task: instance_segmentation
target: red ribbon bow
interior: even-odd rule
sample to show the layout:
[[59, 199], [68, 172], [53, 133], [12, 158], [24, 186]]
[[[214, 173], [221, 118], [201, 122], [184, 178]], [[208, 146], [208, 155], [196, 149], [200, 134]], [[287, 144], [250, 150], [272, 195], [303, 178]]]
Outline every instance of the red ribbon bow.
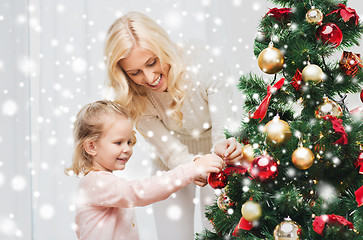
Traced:
[[302, 81], [302, 73], [300, 69], [297, 69], [293, 78], [291, 82], [290, 83], [294, 88], [295, 90], [299, 91], [301, 89]]
[[242, 229], [243, 230], [251, 230], [253, 227], [253, 223], [247, 220], [243, 217], [242, 216], [239, 222], [235, 228], [232, 234], [235, 237], [239, 236], [238, 235], [238, 231]]
[[262, 121], [266, 114], [272, 94], [273, 93], [280, 89], [283, 85], [285, 80], [285, 78], [282, 78], [271, 87], [270, 84], [267, 88], [267, 94], [255, 112], [253, 113], [252, 118], [255, 119], [261, 119], [260, 122]]
[[363, 204], [363, 186], [362, 186], [357, 190], [355, 191], [355, 195], [357, 203], [358, 203], [358, 207], [361, 207]]
[[354, 229], [354, 228], [353, 224], [343, 217], [338, 215], [330, 214], [332, 215], [324, 215], [316, 217], [313, 222], [313, 230], [319, 234], [323, 236], [323, 231], [325, 227], [325, 224], [336, 224], [344, 226], [348, 226], [350, 229]]
[[329, 120], [331, 121], [333, 125], [333, 130], [334, 128], [335, 132], [340, 134], [341, 136], [341, 138], [337, 140], [334, 144], [338, 144], [345, 145], [348, 143], [347, 132], [346, 134], [345, 129], [343, 125], [342, 124], [342, 120], [340, 119], [335, 118], [337, 117], [330, 115], [328, 115], [322, 118], [325, 120]]
[[356, 25], [358, 25], [359, 21], [359, 17], [357, 13], [356, 14], [356, 10], [345, 6], [344, 4], [339, 4], [336, 6], [340, 8], [339, 9], [334, 10], [325, 16], [327, 16], [334, 13], [340, 14], [340, 15], [346, 23], [348, 20], [353, 19]]
[[281, 21], [285, 19], [289, 19], [289, 15], [292, 13], [291, 8], [273, 8], [269, 10], [264, 17], [269, 16], [274, 17], [276, 20]]

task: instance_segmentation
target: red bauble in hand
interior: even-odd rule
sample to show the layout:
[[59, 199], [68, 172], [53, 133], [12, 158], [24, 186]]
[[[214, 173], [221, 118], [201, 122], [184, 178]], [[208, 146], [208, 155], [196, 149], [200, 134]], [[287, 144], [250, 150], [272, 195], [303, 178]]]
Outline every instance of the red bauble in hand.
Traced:
[[278, 173], [277, 163], [271, 156], [267, 155], [261, 155], [254, 159], [250, 166], [249, 171], [251, 176], [255, 179], [262, 182], [263, 181], [270, 179], [272, 179], [276, 177]]
[[211, 187], [216, 189], [217, 188], [223, 188], [227, 185], [228, 181], [228, 178], [224, 171], [222, 171], [218, 173], [210, 173], [208, 177], [208, 183]]
[[332, 44], [332, 45], [334, 48], [339, 46], [342, 41], [343, 37], [342, 31], [341, 30], [336, 24], [332, 23], [325, 23], [318, 28], [316, 32], [316, 38], [324, 43], [327, 43]]

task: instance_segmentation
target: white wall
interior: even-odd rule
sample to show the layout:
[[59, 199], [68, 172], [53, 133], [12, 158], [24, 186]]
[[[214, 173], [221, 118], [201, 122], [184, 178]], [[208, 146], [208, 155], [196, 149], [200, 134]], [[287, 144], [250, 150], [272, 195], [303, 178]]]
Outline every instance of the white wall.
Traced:
[[[72, 149], [72, 137], [71, 126], [75, 115], [84, 104], [104, 97], [105, 67], [103, 61], [103, 42], [107, 28], [115, 19], [128, 11], [133, 10], [144, 12], [157, 21], [167, 30], [175, 41], [182, 41], [188, 39], [201, 39], [213, 49], [216, 54], [221, 54], [226, 60], [237, 82], [240, 75], [251, 71], [257, 74], [262, 74], [253, 55], [253, 42], [260, 19], [272, 5], [264, 0], [249, 1], [245, 0], [224, 1], [220, 0], [98, 0], [0, 0], [0, 101], [1, 105], [0, 146], [1, 157], [0, 162], [0, 239], [35, 239], [39, 240], [52, 239], [76, 239], [73, 229], [74, 205], [74, 196], [78, 180], [74, 177], [68, 177], [63, 172], [64, 166], [70, 164]], [[147, 144], [138, 135], [138, 143], [134, 150], [134, 156], [124, 172], [118, 173], [129, 179], [148, 177], [151, 171]], [[137, 208], [141, 239], [156, 240], [151, 207]], [[350, 0], [349, 6], [355, 8], [359, 15], [363, 17], [363, 6], [360, 0]], [[363, 106], [357, 94], [349, 97], [349, 107]], [[352, 51], [363, 54], [363, 47], [355, 47]]]

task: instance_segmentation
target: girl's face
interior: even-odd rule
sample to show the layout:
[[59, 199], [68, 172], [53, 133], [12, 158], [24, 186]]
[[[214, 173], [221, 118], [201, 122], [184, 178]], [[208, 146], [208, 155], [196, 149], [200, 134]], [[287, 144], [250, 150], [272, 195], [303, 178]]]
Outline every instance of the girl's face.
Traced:
[[129, 77], [132, 81], [139, 85], [144, 86], [156, 92], [163, 92], [167, 90], [168, 84], [168, 73], [170, 69], [170, 65], [166, 64], [162, 67], [158, 57], [153, 53], [136, 45], [129, 55], [125, 59], [120, 60], [119, 65]]
[[123, 170], [125, 167], [125, 165], [131, 156], [133, 152], [132, 147], [134, 144], [133, 132], [132, 125], [129, 119], [123, 117], [105, 116], [103, 120], [104, 124], [104, 131], [100, 138], [93, 143], [94, 150], [93, 159], [93, 166], [94, 170], [107, 171], [111, 172], [117, 170]]

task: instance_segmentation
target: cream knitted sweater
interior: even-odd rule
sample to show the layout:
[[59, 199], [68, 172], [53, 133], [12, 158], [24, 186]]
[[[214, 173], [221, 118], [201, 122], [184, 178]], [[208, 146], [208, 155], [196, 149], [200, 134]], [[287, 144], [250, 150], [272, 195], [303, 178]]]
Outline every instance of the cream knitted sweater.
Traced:
[[[167, 91], [162, 93], [149, 91], [146, 111], [139, 122], [138, 127], [145, 138], [151, 145], [156, 154], [153, 160], [154, 165], [163, 170], [171, 169], [182, 163], [189, 162], [193, 160], [196, 154], [204, 154], [209, 153], [214, 143], [225, 139], [224, 128], [228, 128], [228, 125], [236, 121], [236, 115], [232, 110], [233, 105], [240, 105], [234, 102], [232, 98], [233, 88], [237, 88], [234, 83], [229, 83], [229, 77], [226, 73], [223, 63], [219, 63], [217, 58], [210, 57], [206, 50], [203, 52], [187, 54], [184, 61], [188, 63], [187, 68], [187, 75], [191, 80], [191, 86], [188, 87], [187, 95], [181, 108], [183, 115], [182, 126], [180, 127], [167, 114], [172, 99]], [[191, 52], [189, 48], [185, 52]]]

